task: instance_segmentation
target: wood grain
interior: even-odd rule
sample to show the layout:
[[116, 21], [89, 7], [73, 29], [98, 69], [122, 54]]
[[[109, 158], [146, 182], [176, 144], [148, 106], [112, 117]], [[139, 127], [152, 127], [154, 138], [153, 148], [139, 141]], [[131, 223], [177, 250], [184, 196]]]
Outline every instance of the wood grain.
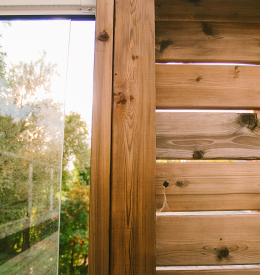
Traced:
[[160, 63], [171, 62], [225, 62], [242, 63], [259, 64], [260, 48], [259, 42], [260, 28], [260, 24], [244, 23], [231, 23], [197, 22], [192, 22], [186, 21], [180, 22], [160, 21], [156, 23], [156, 39], [155, 43], [156, 51], [156, 62]]
[[[156, 163], [156, 200], [157, 210], [166, 211], [213, 211], [236, 210], [253, 210], [260, 209], [260, 162], [246, 162], [240, 163], [236, 162], [212, 163], [205, 163], [183, 162], [181, 163]], [[166, 194], [167, 206], [163, 207], [164, 199], [165, 201], [164, 193]], [[166, 187], [163, 185], [166, 181], [169, 185]]]
[[157, 221], [156, 252], [157, 250], [156, 262], [157, 266], [192, 265], [196, 266], [203, 265], [224, 265], [247, 264], [258, 264], [260, 255], [260, 236], [259, 232], [260, 222], [260, 214], [249, 214], [201, 215], [157, 215], [157, 216]]
[[186, 21], [201, 21], [224, 22], [254, 22], [252, 23], [260, 22], [260, 5], [259, 1], [253, 0], [228, 0], [230, 1], [220, 0], [217, 1], [213, 0], [202, 0], [204, 1], [197, 0], [193, 1], [173, 0], [155, 0], [155, 16], [156, 20], [163, 20]]
[[202, 65], [187, 65], [177, 64], [173, 65], [163, 64], [156, 64], [156, 105], [158, 109], [241, 109], [247, 109], [254, 110], [260, 108], [260, 66], [238, 66]]
[[220, 113], [190, 113], [182, 112], [178, 113], [168, 112], [156, 113], [156, 126], [157, 146], [156, 155], [158, 159], [260, 159], [260, 133], [259, 122], [257, 118], [257, 114]]
[[234, 269], [230, 268], [229, 270], [224, 269], [222, 270], [216, 270], [212, 269], [200, 270], [197, 268], [193, 270], [186, 270], [188, 271], [182, 270], [170, 271], [161, 271], [161, 270], [156, 272], [156, 275], [207, 275], [205, 274], [214, 275], [256, 275], [260, 274], [260, 268], [249, 268], [241, 267], [241, 269]]
[[112, 175], [112, 189], [111, 198], [112, 202], [111, 223], [111, 263], [110, 274], [139, 274], [146, 275], [155, 274], [155, 161], [156, 155], [155, 108], [156, 97], [155, 90], [154, 19], [154, 2], [149, 0], [124, 0], [116, 2], [115, 11], [115, 23], [114, 70], [114, 80], [113, 91], [114, 95], [113, 112]]
[[96, 30], [95, 49], [94, 74], [93, 109], [92, 128], [91, 163], [90, 209], [90, 233], [89, 256], [89, 275], [105, 275], [109, 274], [109, 243], [110, 207], [110, 179], [111, 157], [111, 126], [112, 104], [112, 75], [113, 53], [114, 6], [114, 1], [110, 0], [97, 0]]

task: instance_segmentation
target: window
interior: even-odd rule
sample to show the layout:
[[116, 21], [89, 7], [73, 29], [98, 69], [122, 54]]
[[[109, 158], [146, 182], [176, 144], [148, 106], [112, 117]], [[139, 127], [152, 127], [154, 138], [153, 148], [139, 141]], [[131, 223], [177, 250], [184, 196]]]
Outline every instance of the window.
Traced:
[[[0, 179], [1, 196], [0, 227], [0, 274], [15, 274], [22, 271], [31, 274], [38, 272], [42, 274], [57, 274], [57, 269], [59, 241], [59, 222], [61, 222], [61, 230], [60, 255], [61, 262], [66, 268], [59, 274], [73, 274], [73, 272], [85, 272], [87, 267], [88, 241], [87, 223], [88, 209], [88, 198], [90, 141], [86, 139], [90, 134], [91, 128], [91, 96], [79, 95], [81, 78], [85, 81], [84, 93], [92, 93], [92, 73], [94, 49], [94, 22], [82, 22], [66, 20], [45, 20], [43, 21], [12, 21], [11, 25], [7, 22], [1, 22], [1, 47], [0, 134], [0, 148], [1, 152], [0, 165], [1, 172]], [[64, 111], [65, 93], [67, 89], [67, 104]], [[61, 178], [64, 183], [60, 192]], [[82, 111], [89, 110], [86, 115]], [[65, 139], [63, 148], [63, 134]], [[60, 201], [62, 206], [60, 215]], [[76, 58], [81, 64], [75, 62]], [[62, 153], [64, 147], [63, 162]]]

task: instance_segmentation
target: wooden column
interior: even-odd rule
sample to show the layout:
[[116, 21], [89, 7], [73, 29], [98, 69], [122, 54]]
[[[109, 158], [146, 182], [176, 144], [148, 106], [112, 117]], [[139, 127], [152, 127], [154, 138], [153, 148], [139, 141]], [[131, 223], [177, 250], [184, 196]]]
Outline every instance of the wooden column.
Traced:
[[110, 172], [111, 166], [110, 162], [111, 158], [111, 122], [112, 100], [112, 75], [113, 53], [114, 6], [114, 0], [97, 0], [96, 28], [95, 51], [94, 76], [93, 110], [92, 131], [91, 171], [90, 198], [90, 235], [89, 258], [89, 275], [109, 275], [109, 236], [110, 214]]
[[155, 23], [154, 14], [154, 0], [116, 0], [115, 5], [114, 61], [113, 80], [113, 108], [112, 131], [112, 166], [111, 189], [111, 225], [110, 274], [117, 275], [129, 274], [136, 275], [155, 274], [155, 152], [156, 148], [155, 131], [155, 84], [154, 27]]

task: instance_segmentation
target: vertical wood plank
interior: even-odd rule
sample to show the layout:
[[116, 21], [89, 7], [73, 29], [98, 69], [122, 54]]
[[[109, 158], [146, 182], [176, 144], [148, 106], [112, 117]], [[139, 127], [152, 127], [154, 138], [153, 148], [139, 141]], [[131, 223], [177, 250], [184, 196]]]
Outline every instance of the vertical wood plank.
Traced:
[[154, 27], [154, 0], [118, 0], [115, 4], [114, 72], [113, 95], [114, 95], [113, 110], [112, 164], [111, 223], [111, 251], [110, 274], [116, 275], [130, 274], [155, 275], [155, 152], [156, 148], [155, 131], [155, 84]]
[[94, 78], [93, 109], [91, 159], [91, 174], [90, 197], [90, 234], [89, 257], [89, 275], [105, 275], [109, 274], [109, 235], [110, 213], [110, 179], [111, 157], [111, 123], [112, 101], [112, 75], [113, 53], [114, 8], [114, 0], [97, 0], [96, 32], [95, 47]]

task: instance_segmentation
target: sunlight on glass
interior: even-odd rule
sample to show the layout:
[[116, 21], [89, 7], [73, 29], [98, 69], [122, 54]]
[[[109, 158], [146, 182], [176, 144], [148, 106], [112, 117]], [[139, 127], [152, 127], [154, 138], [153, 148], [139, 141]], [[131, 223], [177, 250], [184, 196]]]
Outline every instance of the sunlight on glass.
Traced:
[[[88, 233], [90, 166], [90, 141], [92, 102], [92, 88], [94, 45], [94, 22], [71, 22], [67, 20], [26, 21], [0, 22], [0, 182], [0, 274], [57, 274], [59, 261], [59, 274], [87, 274], [88, 264]], [[66, 89], [68, 103], [64, 107]]]

